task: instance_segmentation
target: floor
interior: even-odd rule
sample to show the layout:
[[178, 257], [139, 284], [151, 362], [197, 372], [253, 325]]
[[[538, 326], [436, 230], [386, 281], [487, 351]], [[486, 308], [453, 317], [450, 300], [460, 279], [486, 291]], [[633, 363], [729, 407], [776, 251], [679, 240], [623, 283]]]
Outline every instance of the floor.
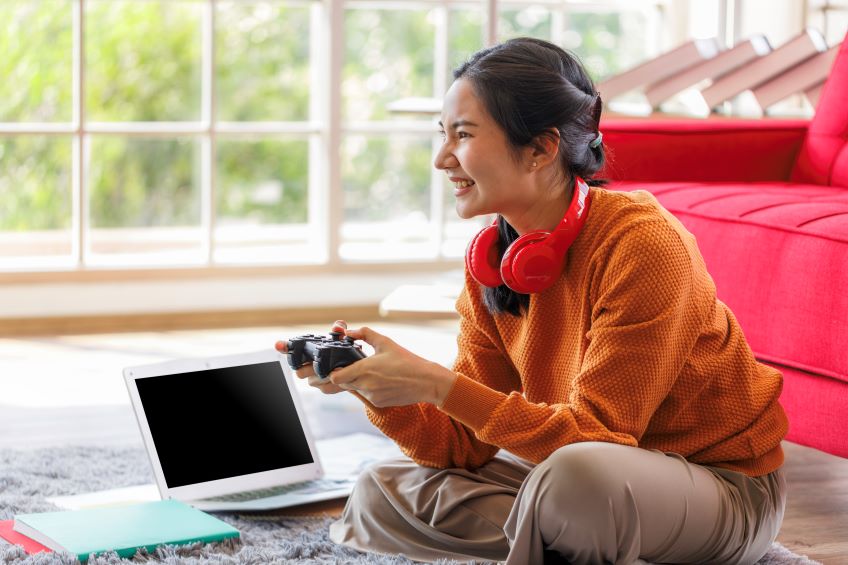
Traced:
[[[65, 336], [13, 339], [0, 339], [0, 448], [28, 449], [73, 444], [121, 445], [142, 444], [121, 375], [123, 367], [161, 361], [177, 357], [194, 357], [251, 351], [270, 347], [280, 338], [307, 333], [321, 332], [322, 328], [320, 327], [251, 328]], [[848, 564], [848, 460], [785, 441], [787, 459], [786, 468], [790, 489], [787, 509], [779, 540], [788, 548], [829, 565]], [[302, 383], [297, 383], [313, 432], [319, 439], [359, 431], [378, 433], [366, 419], [358, 400], [347, 394], [324, 395]], [[366, 323], [414, 352], [448, 366], [455, 355], [457, 323], [452, 320], [431, 321], [417, 320], [413, 323], [379, 320]]]

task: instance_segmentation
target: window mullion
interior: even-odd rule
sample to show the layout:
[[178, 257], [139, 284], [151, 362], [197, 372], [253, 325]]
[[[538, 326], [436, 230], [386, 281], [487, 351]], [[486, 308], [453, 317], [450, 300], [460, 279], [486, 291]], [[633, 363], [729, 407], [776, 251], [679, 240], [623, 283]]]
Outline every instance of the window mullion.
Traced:
[[202, 46], [201, 59], [202, 71], [201, 98], [202, 110], [201, 117], [205, 131], [201, 139], [201, 227], [203, 240], [202, 247], [207, 265], [214, 264], [215, 244], [215, 205], [216, 135], [215, 122], [216, 104], [215, 81], [215, 32], [216, 0], [209, 0], [205, 7], [202, 26]]
[[[450, 14], [449, 7], [445, 4], [436, 9], [436, 25], [434, 63], [434, 89], [433, 96], [439, 99], [443, 97], [447, 87], [447, 78], [449, 62]], [[431, 211], [430, 209], [431, 224], [433, 228], [432, 241], [436, 258], [441, 257], [445, 230], [444, 198], [443, 181], [442, 174], [433, 167], [431, 171], [430, 193]], [[431, 160], [434, 158], [440, 146], [437, 140], [433, 140]]]
[[324, 0], [326, 24], [321, 29], [326, 38], [328, 70], [329, 76], [325, 109], [327, 120], [325, 151], [327, 167], [326, 199], [325, 216], [327, 220], [324, 227], [326, 235], [328, 261], [331, 267], [337, 266], [341, 261], [339, 252], [341, 236], [341, 228], [344, 221], [344, 195], [342, 183], [341, 164], [342, 129], [341, 125], [342, 85], [342, 78], [344, 50], [344, 25], [345, 1]]
[[498, 36], [497, 32], [498, 16], [498, 0], [484, 0], [486, 13], [484, 19], [485, 25], [483, 31], [483, 43], [485, 47], [489, 47], [495, 45]]
[[85, 130], [84, 126], [85, 118], [84, 87], [84, 24], [85, 0], [76, 0], [73, 5], [73, 24], [72, 83], [73, 126], [72, 161], [72, 260], [76, 265], [78, 269], [84, 269], [86, 261], [85, 254], [87, 221], [85, 221], [87, 206], [85, 200]]

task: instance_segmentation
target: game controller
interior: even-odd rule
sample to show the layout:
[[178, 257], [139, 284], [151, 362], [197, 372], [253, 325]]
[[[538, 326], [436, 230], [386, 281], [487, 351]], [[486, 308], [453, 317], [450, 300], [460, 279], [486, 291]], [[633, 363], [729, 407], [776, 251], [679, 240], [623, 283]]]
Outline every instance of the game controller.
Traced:
[[311, 362], [317, 376], [322, 379], [327, 379], [333, 370], [347, 366], [366, 357], [361, 346], [356, 344], [352, 338], [346, 336], [342, 338], [342, 332], [330, 332], [329, 337], [309, 334], [293, 338], [287, 341], [287, 356], [290, 367], [295, 370]]

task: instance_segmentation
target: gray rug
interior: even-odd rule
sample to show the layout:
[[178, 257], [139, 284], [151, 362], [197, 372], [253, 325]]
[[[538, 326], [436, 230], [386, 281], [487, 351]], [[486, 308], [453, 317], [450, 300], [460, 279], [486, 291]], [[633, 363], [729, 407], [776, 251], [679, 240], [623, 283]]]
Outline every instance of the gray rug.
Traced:
[[[68, 447], [55, 449], [23, 450], [0, 450], [0, 520], [12, 519], [16, 514], [57, 510], [53, 505], [45, 501], [45, 497], [89, 492], [152, 482], [149, 464], [142, 448], [119, 449], [90, 447]], [[152, 554], [138, 553], [132, 561], [141, 563], [245, 565], [278, 564], [311, 564], [404, 565], [414, 563], [404, 557], [364, 554], [336, 545], [328, 539], [327, 531], [331, 518], [313, 518], [265, 517], [254, 515], [216, 514], [242, 533], [241, 543], [197, 544], [177, 547], [171, 546], [160, 547]], [[67, 554], [39, 554], [28, 556], [18, 546], [2, 545], [0, 549], [0, 563], [22, 565], [75, 564], [77, 559]], [[791, 552], [776, 542], [769, 552], [757, 565], [800, 565], [818, 563]], [[94, 565], [129, 563], [113, 553], [97, 557], [88, 562]], [[455, 562], [442, 560], [439, 564], [448, 565]]]

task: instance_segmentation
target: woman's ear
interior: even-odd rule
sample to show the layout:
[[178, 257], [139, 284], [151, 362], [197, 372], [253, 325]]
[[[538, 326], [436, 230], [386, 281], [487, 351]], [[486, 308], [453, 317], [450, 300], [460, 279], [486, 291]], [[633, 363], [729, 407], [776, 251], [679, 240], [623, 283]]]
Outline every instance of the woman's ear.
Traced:
[[533, 170], [537, 170], [548, 164], [555, 161], [559, 152], [560, 132], [555, 128], [550, 128], [537, 136], [533, 140], [528, 148], [527, 155], [527, 160], [529, 167]]

